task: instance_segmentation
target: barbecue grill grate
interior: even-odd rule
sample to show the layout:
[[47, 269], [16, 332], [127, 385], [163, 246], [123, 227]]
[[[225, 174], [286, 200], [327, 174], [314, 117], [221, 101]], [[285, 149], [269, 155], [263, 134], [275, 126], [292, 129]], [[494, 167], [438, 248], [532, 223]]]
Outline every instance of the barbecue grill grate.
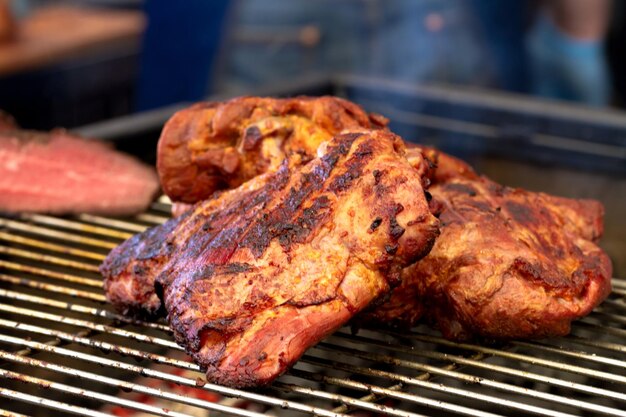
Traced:
[[67, 219], [34, 214], [0, 218], [0, 397], [0, 415], [47, 415], [51, 409], [57, 414], [101, 416], [113, 414], [127, 416], [134, 412], [165, 416], [200, 415], [306, 415], [337, 416], [341, 415], [446, 416], [542, 415], [546, 416], [595, 415], [626, 416], [626, 288], [626, 280], [614, 279], [614, 290], [609, 299], [590, 316], [576, 323], [570, 337], [532, 342], [513, 342], [497, 346], [450, 343], [428, 328], [419, 327], [408, 333], [364, 329], [355, 334], [345, 327], [308, 351], [293, 369], [268, 388], [257, 391], [237, 390], [207, 383], [196, 365], [188, 361], [165, 324], [133, 321], [111, 312], [102, 293], [98, 265], [110, 249], [135, 233], [166, 220], [170, 206], [162, 200], [153, 204], [149, 212], [130, 219], [113, 219], [86, 214]]

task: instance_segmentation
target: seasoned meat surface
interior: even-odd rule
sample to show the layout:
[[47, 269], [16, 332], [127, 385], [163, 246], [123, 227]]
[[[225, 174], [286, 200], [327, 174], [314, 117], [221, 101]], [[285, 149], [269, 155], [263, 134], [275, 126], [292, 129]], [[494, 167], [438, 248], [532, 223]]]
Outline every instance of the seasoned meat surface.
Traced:
[[390, 300], [363, 319], [403, 326], [411, 326], [424, 315], [438, 326], [446, 338], [458, 340], [477, 338], [491, 339], [536, 338], [568, 334], [571, 322], [586, 315], [610, 293], [611, 264], [609, 258], [596, 244], [602, 233], [603, 206], [596, 201], [568, 199], [502, 186], [484, 177], [478, 177], [458, 160], [442, 154], [436, 159], [443, 173], [434, 175], [434, 183], [428, 191], [444, 206], [441, 215], [441, 234], [429, 255], [403, 272], [403, 282], [394, 292]]
[[217, 190], [233, 188], [262, 173], [276, 170], [286, 158], [298, 166], [314, 157], [319, 144], [344, 131], [383, 128], [388, 121], [381, 116], [367, 113], [351, 102], [336, 97], [301, 97], [286, 99], [251, 97], [241, 97], [225, 102], [199, 103], [176, 113], [164, 127], [158, 145], [157, 166], [163, 190], [175, 202], [193, 203], [205, 199]]
[[86, 212], [113, 215], [125, 215], [138, 213], [146, 209], [159, 189], [158, 179], [155, 170], [130, 156], [119, 152], [99, 141], [80, 138], [61, 130], [56, 130], [49, 133], [20, 130], [10, 128], [11, 121], [0, 114], [0, 132], [0, 211], [15, 212], [40, 212], [61, 214]]
[[352, 134], [339, 135], [320, 148], [318, 157], [299, 169], [290, 169], [287, 161], [277, 170], [258, 176], [239, 187], [198, 204], [178, 218], [143, 234], [139, 239], [148, 242], [142, 250], [132, 238], [110, 254], [101, 269], [108, 283], [109, 299], [116, 301], [110, 292], [118, 279], [133, 280], [133, 274], [154, 277], [176, 339], [205, 370], [210, 381], [238, 387], [263, 385], [272, 381], [298, 359], [306, 349], [346, 322], [365, 307], [379, 299], [398, 283], [402, 269], [428, 253], [438, 233], [438, 220], [430, 213], [422, 185], [422, 178], [403, 156], [404, 146], [399, 138], [384, 130]]

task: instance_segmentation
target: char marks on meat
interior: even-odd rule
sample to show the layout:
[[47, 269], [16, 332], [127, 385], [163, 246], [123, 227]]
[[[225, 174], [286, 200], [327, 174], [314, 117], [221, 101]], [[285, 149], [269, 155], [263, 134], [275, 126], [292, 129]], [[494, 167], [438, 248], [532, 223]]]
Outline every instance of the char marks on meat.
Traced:
[[441, 233], [429, 255], [403, 272], [403, 284], [396, 289], [388, 302], [361, 319], [409, 327], [424, 316], [439, 327], [446, 338], [460, 340], [475, 338], [496, 339], [537, 338], [569, 334], [571, 321], [585, 316], [609, 294], [612, 269], [610, 259], [596, 244], [602, 233], [603, 206], [596, 201], [568, 199], [502, 186], [484, 177], [479, 177], [463, 162], [444, 154], [434, 155], [433, 150], [425, 149], [423, 153], [438, 164], [429, 193], [442, 204]]
[[199, 103], [176, 113], [166, 124], [159, 140], [157, 166], [164, 192], [174, 201], [193, 203], [208, 198], [216, 190], [233, 188], [260, 174], [278, 169], [285, 159], [296, 165], [300, 165], [312, 159], [320, 144], [343, 132], [384, 128], [387, 121], [381, 116], [366, 113], [358, 106], [348, 101], [333, 97], [301, 97], [285, 99], [250, 97], [241, 97], [222, 103]]
[[43, 133], [10, 129], [0, 130], [0, 210], [10, 212], [42, 212], [59, 214], [84, 212], [114, 215], [133, 214], [146, 209], [159, 189], [158, 179], [154, 170], [128, 155], [123, 154], [100, 142], [78, 138], [63, 131]]
[[[372, 302], [381, 298], [398, 283], [402, 269], [428, 253], [438, 233], [438, 220], [430, 213], [422, 185], [422, 178], [403, 156], [404, 146], [399, 138], [382, 130], [369, 132], [339, 135], [321, 147], [319, 157], [298, 169], [290, 169], [287, 161], [279, 169], [256, 177], [241, 186], [198, 204], [183, 215], [130, 240], [111, 252], [101, 268], [107, 282], [107, 295], [115, 304], [126, 295], [129, 281], [142, 281], [147, 275], [156, 280], [156, 291], [162, 300], [176, 339], [206, 371], [210, 381], [238, 387], [263, 385], [272, 381], [298, 359], [306, 349], [339, 327]], [[117, 290], [123, 295], [116, 299]]]

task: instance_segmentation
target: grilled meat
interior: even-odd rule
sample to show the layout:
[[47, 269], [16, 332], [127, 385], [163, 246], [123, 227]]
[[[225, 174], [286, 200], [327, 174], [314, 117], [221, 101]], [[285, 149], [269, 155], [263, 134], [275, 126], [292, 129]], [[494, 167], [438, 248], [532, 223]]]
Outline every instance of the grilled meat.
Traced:
[[360, 319], [410, 327], [424, 315], [438, 326], [446, 338], [457, 340], [476, 338], [496, 339], [537, 338], [568, 334], [571, 321], [586, 315], [610, 293], [611, 262], [607, 255], [595, 244], [602, 233], [603, 206], [596, 201], [568, 199], [501, 186], [484, 177], [479, 177], [464, 163], [444, 154], [434, 155], [427, 148], [424, 153], [439, 163], [430, 194], [443, 205], [441, 234], [429, 255], [403, 272], [403, 281], [387, 303]]
[[[103, 143], [78, 138], [60, 130], [47, 133], [8, 129], [0, 129], [0, 210], [11, 212], [79, 213], [84, 212], [118, 215], [136, 213], [146, 209], [159, 188], [156, 173], [149, 167], [129, 156], [116, 151]], [[0, 124], [10, 124], [10, 119], [1, 119]]]
[[343, 324], [398, 283], [402, 269], [428, 253], [438, 233], [438, 221], [429, 211], [422, 187], [422, 178], [403, 156], [404, 146], [399, 138], [383, 130], [366, 133], [353, 133], [338, 136], [320, 148], [318, 157], [299, 169], [290, 169], [287, 161], [277, 170], [258, 176], [241, 186], [199, 204], [181, 216], [128, 241], [110, 253], [101, 269], [106, 279], [108, 299], [117, 303], [118, 288], [126, 296], [127, 280], [143, 284], [145, 277], [152, 277], [165, 306], [176, 339], [207, 372], [207, 378], [212, 381], [238, 387], [268, 384], [298, 359], [307, 348]]
[[159, 141], [157, 167], [164, 192], [175, 202], [193, 203], [208, 198], [216, 190], [233, 188], [262, 173], [277, 169], [287, 157], [297, 166], [313, 158], [318, 147], [321, 143], [344, 131], [383, 128], [388, 121], [381, 116], [368, 114], [358, 106], [348, 101], [333, 97], [279, 99], [252, 97], [241, 97], [222, 103], [199, 103], [176, 113], [165, 125]]

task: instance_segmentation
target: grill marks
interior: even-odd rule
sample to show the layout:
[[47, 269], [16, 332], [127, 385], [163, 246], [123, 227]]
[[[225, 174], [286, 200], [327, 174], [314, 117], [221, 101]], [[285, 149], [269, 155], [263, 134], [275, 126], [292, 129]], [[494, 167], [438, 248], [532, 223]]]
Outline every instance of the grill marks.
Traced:
[[[421, 185], [423, 179], [397, 151], [399, 139], [386, 132], [339, 135], [320, 151], [324, 154], [298, 170], [287, 162], [280, 170], [256, 177], [235, 190], [228, 191], [197, 205], [180, 219], [175, 219], [164, 244], [151, 260], [166, 258], [164, 262], [144, 267], [142, 277], [156, 277], [155, 299], [162, 299], [176, 338], [206, 371], [210, 380], [234, 386], [264, 385], [277, 377], [310, 346], [341, 325], [396, 283], [400, 270], [430, 249], [438, 228], [438, 221], [429, 213]], [[111, 275], [112, 269], [103, 268], [107, 281], [114, 282], [120, 278]], [[128, 265], [126, 278], [133, 279], [133, 269]], [[124, 252], [127, 241], [117, 253]]]
[[[105, 290], [110, 301], [123, 313], [148, 317], [163, 314], [160, 303], [153, 288], [155, 279], [161, 289], [169, 284], [176, 271], [192, 270], [194, 279], [210, 279], [214, 274], [214, 270], [204, 268], [205, 263], [217, 265], [228, 264], [237, 248], [248, 248], [256, 258], [261, 257], [273, 240], [277, 241], [287, 253], [293, 244], [303, 244], [312, 232], [327, 221], [332, 213], [332, 204], [329, 195], [320, 195], [312, 199], [310, 206], [303, 207], [303, 202], [318, 194], [332, 174], [339, 160], [347, 156], [353, 143], [361, 134], [343, 134], [343, 139], [330, 146], [321, 161], [312, 171], [303, 174], [296, 185], [290, 188], [286, 198], [266, 211], [268, 204], [276, 204], [274, 196], [282, 191], [289, 183], [291, 176], [287, 160], [278, 171], [267, 174], [259, 187], [252, 186], [243, 192], [236, 190], [227, 191], [216, 197], [221, 203], [220, 209], [215, 209], [216, 204], [209, 204], [191, 209], [181, 216], [170, 220], [161, 227], [155, 227], [135, 236], [113, 251], [101, 267], [102, 274], [110, 279], [105, 280]], [[345, 164], [345, 172], [334, 177], [328, 188], [336, 195], [346, 190], [361, 173], [362, 166], [372, 157], [371, 146], [361, 145]], [[181, 238], [178, 244], [175, 236], [181, 231], [186, 235], [194, 235], [192, 239]], [[122, 275], [124, 281], [132, 281], [130, 292], [127, 286], [120, 285]], [[149, 312], [142, 312], [142, 303], [148, 301], [146, 308], [150, 305]], [[186, 256], [172, 256], [176, 251]], [[261, 216], [256, 215], [265, 210]]]
[[[303, 203], [324, 188], [339, 159], [347, 155], [353, 142], [361, 135], [357, 134], [345, 134], [339, 143], [329, 147], [320, 164], [311, 171], [303, 174], [298, 182], [297, 186], [291, 187], [286, 199], [256, 221], [242, 239], [240, 246], [249, 248], [257, 259], [261, 256], [273, 240], [277, 239], [285, 251], [289, 251], [292, 244], [305, 242], [310, 233], [328, 220], [332, 212], [331, 202], [328, 195], [321, 195], [315, 198], [310, 206], [303, 209]], [[345, 164], [347, 168], [346, 172], [335, 177], [327, 188], [336, 194], [346, 190], [356, 177], [354, 173], [360, 173], [360, 169], [368, 160], [367, 155], [359, 154], [358, 150]]]

